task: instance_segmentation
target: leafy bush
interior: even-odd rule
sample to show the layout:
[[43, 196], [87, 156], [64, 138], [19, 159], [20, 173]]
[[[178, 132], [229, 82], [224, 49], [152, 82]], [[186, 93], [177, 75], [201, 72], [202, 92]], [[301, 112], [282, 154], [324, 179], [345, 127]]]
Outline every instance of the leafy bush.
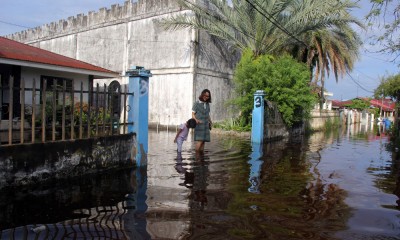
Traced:
[[251, 115], [253, 107], [253, 99], [254, 93], [258, 90], [264, 90], [266, 94], [265, 99], [276, 103], [286, 125], [291, 126], [295, 123], [301, 122], [305, 118], [307, 118], [316, 101], [316, 95], [312, 93], [309, 85], [310, 77], [310, 72], [306, 65], [298, 62], [288, 55], [284, 55], [279, 57], [274, 57], [270, 55], [262, 55], [255, 58], [250, 50], [244, 51], [240, 62], [236, 67], [234, 77], [236, 97], [230, 102], [240, 109], [241, 113], [239, 117], [244, 125], [251, 125]]
[[[92, 125], [96, 124], [96, 121], [98, 121], [98, 124], [109, 123], [110, 123], [111, 119], [109, 111], [108, 110], [101, 107], [99, 109], [97, 117], [96, 114], [96, 108], [94, 107], [90, 107], [90, 124]], [[76, 103], [74, 106], [74, 123], [75, 125], [79, 125], [80, 118], [81, 112], [81, 108], [80, 103]], [[82, 120], [83, 124], [87, 124], [88, 122], [89, 111], [89, 107], [87, 103], [82, 103]], [[104, 116], [104, 111], [106, 111], [105, 115], [105, 119]]]
[[[111, 123], [111, 116], [108, 109], [102, 108], [104, 107], [99, 107], [97, 117], [96, 114], [96, 107], [90, 107], [90, 124], [93, 125], [97, 123], [102, 125], [103, 123], [107, 124]], [[75, 103], [73, 109], [70, 104], [65, 106], [65, 121], [68, 126], [71, 121], [71, 112], [73, 112], [74, 125], [77, 126], [80, 124], [80, 113], [81, 111], [80, 102]], [[52, 103], [49, 99], [46, 103], [45, 113], [46, 111], [46, 124], [51, 124], [53, 116], [53, 107]], [[82, 124], [85, 125], [88, 123], [89, 109], [88, 103], [82, 103]], [[63, 106], [61, 105], [56, 105], [56, 122], [60, 123], [62, 120], [62, 116]], [[42, 118], [41, 111], [39, 108], [36, 118], [36, 125], [42, 125]]]

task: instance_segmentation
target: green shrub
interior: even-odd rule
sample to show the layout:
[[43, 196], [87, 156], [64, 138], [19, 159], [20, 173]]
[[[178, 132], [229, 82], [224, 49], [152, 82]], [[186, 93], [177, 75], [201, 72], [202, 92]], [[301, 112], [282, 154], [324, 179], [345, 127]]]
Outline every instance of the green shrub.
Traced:
[[246, 125], [241, 122], [244, 119], [238, 118], [230, 118], [225, 120], [222, 122], [216, 123], [215, 122], [214, 127], [219, 128], [225, 130], [232, 130], [241, 132], [250, 131], [251, 129], [252, 128], [248, 125]]
[[240, 63], [236, 66], [234, 78], [236, 98], [231, 101], [232, 105], [240, 110], [239, 122], [245, 126], [251, 126], [251, 115], [253, 107], [253, 101], [254, 93], [258, 90], [264, 90], [266, 94], [265, 99], [276, 103], [285, 123], [289, 127], [296, 123], [300, 122], [309, 117], [310, 111], [316, 102], [316, 95], [312, 93], [309, 83], [310, 79], [310, 72], [306, 65], [298, 62], [288, 55], [284, 55], [279, 57], [274, 57], [270, 55], [262, 55], [255, 58], [250, 50], [244, 51]]

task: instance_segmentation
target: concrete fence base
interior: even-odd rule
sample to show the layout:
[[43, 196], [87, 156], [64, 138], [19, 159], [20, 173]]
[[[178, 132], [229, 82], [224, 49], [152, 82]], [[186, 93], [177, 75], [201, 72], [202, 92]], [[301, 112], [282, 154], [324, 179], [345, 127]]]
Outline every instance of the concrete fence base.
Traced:
[[75, 177], [111, 169], [133, 167], [136, 165], [134, 157], [136, 153], [135, 146], [135, 134], [126, 134], [120, 135], [78, 140], [28, 144], [22, 144], [5, 146], [1, 146], [0, 157], [0, 188], [32, 184], [48, 180], [63, 178]]

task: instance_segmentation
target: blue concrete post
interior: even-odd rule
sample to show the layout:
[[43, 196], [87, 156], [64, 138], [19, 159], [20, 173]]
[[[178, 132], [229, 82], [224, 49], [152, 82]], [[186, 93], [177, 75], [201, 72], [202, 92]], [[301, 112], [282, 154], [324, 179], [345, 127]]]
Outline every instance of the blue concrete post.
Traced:
[[257, 90], [254, 95], [254, 102], [252, 116], [252, 122], [251, 141], [254, 143], [262, 143], [264, 138], [264, 100], [265, 92], [262, 90]]
[[129, 77], [128, 90], [129, 88], [129, 93], [133, 93], [133, 96], [129, 96], [128, 100], [128, 104], [130, 108], [128, 114], [128, 122], [133, 122], [133, 125], [128, 125], [128, 133], [132, 132], [136, 133], [136, 160], [137, 166], [142, 166], [147, 164], [148, 142], [148, 101], [149, 83], [149, 79], [152, 75], [149, 70], [146, 70], [142, 67], [137, 66], [133, 66], [125, 73]]

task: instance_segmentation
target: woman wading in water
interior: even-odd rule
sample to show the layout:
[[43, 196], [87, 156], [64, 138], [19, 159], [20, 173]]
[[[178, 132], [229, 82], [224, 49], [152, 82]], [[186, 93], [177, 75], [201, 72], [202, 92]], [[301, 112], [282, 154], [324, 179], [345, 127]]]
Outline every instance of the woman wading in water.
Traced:
[[205, 142], [210, 142], [210, 131], [212, 126], [212, 122], [210, 116], [210, 112], [211, 94], [208, 89], [204, 89], [199, 97], [199, 101], [195, 102], [192, 109], [192, 118], [195, 119], [197, 124], [194, 130], [194, 139], [196, 142], [196, 151], [204, 152], [204, 148]]

